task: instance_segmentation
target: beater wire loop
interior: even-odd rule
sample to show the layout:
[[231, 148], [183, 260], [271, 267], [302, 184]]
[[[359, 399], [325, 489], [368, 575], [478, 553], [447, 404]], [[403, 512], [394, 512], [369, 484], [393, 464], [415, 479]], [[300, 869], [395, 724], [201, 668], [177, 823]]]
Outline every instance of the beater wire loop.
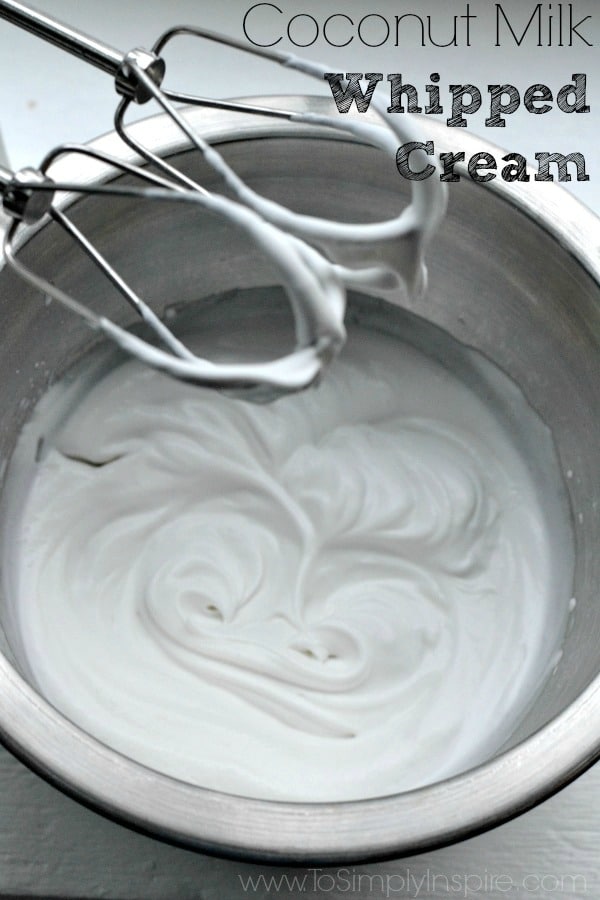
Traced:
[[[394, 289], [403, 283], [416, 293], [423, 292], [427, 277], [421, 260], [425, 245], [442, 218], [445, 208], [445, 185], [431, 178], [428, 184], [411, 184], [412, 202], [391, 219], [376, 223], [346, 223], [297, 213], [259, 195], [240, 179], [214, 147], [205, 142], [176, 107], [175, 103], [221, 108], [219, 101], [173, 91], [163, 85], [157, 86], [143, 69], [134, 67], [139, 83], [169, 117], [189, 143], [200, 152], [210, 167], [219, 174], [239, 202], [253, 209], [265, 219], [285, 231], [316, 246], [337, 268], [348, 286], [373, 287], [379, 289]], [[392, 162], [394, 171], [399, 143], [420, 138], [411, 122], [391, 119], [387, 114], [386, 107], [373, 98], [373, 105], [382, 122], [378, 126], [340, 115], [321, 115], [277, 109], [235, 101], [224, 101], [222, 108], [242, 113], [270, 116], [313, 127], [328, 128], [383, 151]], [[189, 36], [212, 41], [252, 54], [322, 81], [327, 69], [324, 65], [264, 48], [256, 48], [231, 37], [193, 26], [178, 26], [168, 30], [155, 42], [152, 52], [159, 55], [177, 37]], [[119, 105], [115, 118], [115, 128], [124, 141], [160, 172], [194, 190], [205, 190], [202, 186], [177, 170], [171, 163], [159, 157], [130, 134], [124, 118], [132, 100], [124, 98]], [[430, 162], [423, 152], [416, 150], [415, 157], [421, 156], [424, 166]]]
[[[276, 361], [260, 364], [222, 365], [197, 357], [173, 334], [148, 305], [119, 274], [98, 249], [57, 205], [53, 204], [46, 214], [73, 240], [140, 316], [170, 352], [164, 352], [89, 309], [52, 282], [29, 269], [15, 254], [16, 238], [22, 222], [15, 217], [5, 235], [3, 250], [8, 265], [24, 280], [42, 293], [84, 318], [92, 328], [101, 330], [124, 349], [144, 362], [185, 380], [213, 386], [253, 386], [264, 383], [283, 390], [298, 390], [315, 380], [330, 349], [330, 337], [313, 331], [304, 313], [325, 297], [325, 291], [342, 306], [342, 287], [322, 272], [323, 261], [316, 252], [301, 242], [284, 238], [277, 229], [262, 222], [256, 213], [225, 197], [187, 189], [160, 176], [97, 150], [74, 144], [52, 150], [45, 158], [39, 176], [44, 179], [21, 180], [18, 185], [22, 191], [47, 191], [54, 195], [58, 193], [110, 196], [147, 201], [177, 202], [191, 204], [228, 219], [234, 226], [243, 230], [279, 271], [294, 313], [298, 343], [296, 350]], [[74, 153], [90, 157], [109, 166], [110, 176], [125, 175], [140, 177], [145, 186], [112, 184], [83, 184], [51, 180], [46, 174], [61, 156]], [[336, 339], [343, 341], [343, 329], [341, 325]]]
[[[112, 75], [120, 97], [113, 123], [122, 141], [148, 165], [136, 165], [83, 145], [66, 144], [47, 153], [40, 168], [14, 173], [0, 171], [0, 196], [13, 222], [4, 237], [5, 260], [27, 282], [81, 316], [135, 356], [177, 377], [203, 384], [267, 386], [296, 391], [311, 384], [344, 343], [345, 291], [350, 286], [377, 290], [396, 289], [401, 283], [418, 292], [425, 286], [423, 251], [445, 210], [445, 186], [435, 179], [412, 186], [412, 201], [389, 220], [364, 224], [346, 223], [295, 212], [257, 193], [236, 174], [216, 148], [199, 135], [181, 109], [181, 105], [202, 106], [288, 121], [313, 128], [333, 130], [351, 140], [379, 149], [395, 164], [398, 144], [421, 137], [408, 119], [391, 119], [377, 96], [371, 103], [382, 121], [378, 126], [354, 118], [297, 112], [239, 101], [215, 100], [163, 87], [166, 68], [162, 53], [175, 39], [185, 36], [216, 42], [323, 81], [328, 67], [268, 48], [259, 48], [232, 37], [194, 26], [176, 26], [164, 32], [149, 51], [139, 47], [124, 54], [16, 0], [0, 0], [0, 16]], [[191, 203], [242, 230], [273, 266], [291, 305], [296, 329], [296, 350], [268, 363], [215, 364], [195, 356], [168, 328], [118, 272], [54, 201], [56, 193]], [[44, 278], [33, 273], [16, 258], [15, 242], [20, 225], [39, 222], [49, 216], [81, 249], [153, 331], [168, 352], [151, 345], [88, 309]], [[186, 146], [199, 152], [209, 167], [218, 175], [234, 199], [214, 193], [144, 144], [125, 120], [131, 103], [144, 104], [152, 99], [182, 134]], [[109, 167], [101, 183], [80, 184], [51, 178], [54, 164], [73, 154], [88, 157]], [[421, 150], [415, 152], [424, 165], [431, 161]], [[121, 176], [136, 179], [134, 184], [122, 184]]]

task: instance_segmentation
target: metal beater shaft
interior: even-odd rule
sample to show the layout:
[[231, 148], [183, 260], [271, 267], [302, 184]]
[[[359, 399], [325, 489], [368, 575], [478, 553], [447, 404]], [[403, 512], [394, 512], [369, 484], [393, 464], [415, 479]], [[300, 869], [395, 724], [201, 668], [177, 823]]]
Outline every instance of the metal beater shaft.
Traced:
[[152, 96], [139, 81], [131, 67], [132, 63], [140, 67], [157, 87], [161, 84], [165, 74], [165, 65], [162, 59], [154, 53], [138, 48], [128, 53], [124, 53], [37, 10], [16, 0], [0, 0], [0, 17], [113, 76], [117, 92], [139, 104], [147, 102]]

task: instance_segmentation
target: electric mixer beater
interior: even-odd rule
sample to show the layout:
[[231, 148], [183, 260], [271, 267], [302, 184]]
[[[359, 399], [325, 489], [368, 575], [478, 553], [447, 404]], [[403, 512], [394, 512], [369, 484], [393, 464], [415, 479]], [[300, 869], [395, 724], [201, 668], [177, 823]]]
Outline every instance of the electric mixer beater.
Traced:
[[[207, 106], [332, 128], [377, 148], [395, 160], [398, 144], [420, 137], [411, 121], [388, 120], [385, 107], [375, 96], [372, 102], [385, 127], [350, 119], [292, 112], [241, 103], [208, 99], [163, 88], [166, 66], [161, 54], [168, 44], [183, 34], [218, 42], [322, 80], [329, 67], [271, 50], [260, 49], [227, 36], [191, 26], [172, 27], [158, 39], [150, 51], [138, 48], [124, 54], [15, 0], [0, 0], [1, 17], [112, 75], [120, 99], [115, 116], [115, 128], [122, 140], [142, 158], [138, 166], [81, 145], [69, 144], [50, 151], [39, 168], [13, 173], [0, 167], [0, 189], [4, 211], [13, 219], [4, 238], [4, 255], [8, 264], [27, 282], [76, 313], [138, 359], [183, 380], [214, 387], [269, 388], [271, 398], [285, 392], [299, 390], [313, 383], [344, 343], [345, 292], [347, 287], [390, 289], [403, 282], [412, 290], [422, 290], [425, 278], [423, 253], [445, 211], [444, 186], [436, 179], [412, 183], [412, 203], [395, 218], [381, 223], [349, 224], [298, 214], [258, 195], [237, 176], [220, 154], [192, 128], [177, 104]], [[296, 348], [291, 353], [263, 363], [215, 363], [195, 355], [175, 336], [66, 215], [57, 194], [91, 193], [115, 197], [138, 197], [148, 201], [196, 204], [245, 231], [261, 252], [271, 259], [295, 315]], [[148, 325], [163, 347], [156, 346], [94, 313], [63, 290], [23, 266], [14, 250], [21, 227], [39, 222], [48, 216], [70, 235]], [[218, 175], [234, 197], [211, 193], [139, 142], [124, 121], [131, 103], [144, 104], [153, 99]], [[109, 165], [116, 179], [121, 175], [134, 176], [135, 184], [108, 183], [85, 185], [53, 180], [49, 169], [60, 157], [73, 153], [90, 156]], [[431, 162], [418, 148], [415, 156]]]

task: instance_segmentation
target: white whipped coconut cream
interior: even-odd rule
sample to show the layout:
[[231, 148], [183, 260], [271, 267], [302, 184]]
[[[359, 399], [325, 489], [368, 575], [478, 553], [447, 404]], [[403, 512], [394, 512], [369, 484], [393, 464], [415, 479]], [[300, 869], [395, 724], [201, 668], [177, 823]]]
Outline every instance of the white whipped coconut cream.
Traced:
[[41, 462], [23, 514], [18, 546], [16, 586], [21, 635], [31, 671], [43, 694], [69, 718], [113, 748], [157, 770], [200, 785], [253, 797], [305, 801], [347, 800], [389, 794], [437, 780], [483, 759], [503, 744], [548, 673], [561, 634], [548, 610], [567, 606], [570, 593], [556, 597], [565, 578], [556, 578], [553, 539], [530, 469], [504, 427], [475, 392], [419, 351], [374, 331], [350, 327], [348, 344], [319, 388], [260, 407], [170, 380], [132, 361], [100, 381], [74, 411]]

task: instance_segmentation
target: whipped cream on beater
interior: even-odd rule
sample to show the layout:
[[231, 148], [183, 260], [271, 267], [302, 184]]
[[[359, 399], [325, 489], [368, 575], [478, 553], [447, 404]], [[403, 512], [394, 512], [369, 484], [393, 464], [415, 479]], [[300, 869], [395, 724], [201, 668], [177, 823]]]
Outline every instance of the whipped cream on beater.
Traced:
[[[296, 212], [254, 191], [228, 164], [218, 149], [178, 117], [179, 127], [232, 193], [234, 199], [207, 191], [197, 183], [193, 190], [183, 189], [176, 176], [177, 189], [170, 195], [162, 189], [146, 188], [146, 198], [191, 203], [218, 216], [246, 233], [258, 251], [271, 261], [289, 301], [295, 324], [295, 348], [281, 357], [262, 361], [218, 363], [193, 353], [173, 335], [142, 298], [136, 296], [135, 307], [165, 347], [155, 346], [103, 316], [95, 316], [51, 283], [41, 282], [12, 260], [23, 276], [67, 307], [83, 315], [126, 352], [146, 364], [182, 380], [205, 386], [267, 386], [280, 393], [304, 389], [313, 383], [342, 348], [345, 338], [346, 290], [350, 288], [390, 292], [392, 303], [400, 286], [417, 296], [424, 292], [428, 280], [424, 254], [444, 216], [447, 203], [446, 184], [434, 179], [412, 181], [410, 203], [389, 220], [362, 223], [344, 222]], [[378, 124], [346, 116], [318, 114], [308, 111], [280, 112], [283, 117], [298, 124], [329, 128], [381, 151], [380, 163], [396, 164], [398, 145], [415, 141], [414, 160], [430, 166], [430, 160], [420, 144], [421, 128], [410, 118], [392, 116], [380, 97], [374, 97], [371, 105], [378, 114]], [[263, 50], [260, 55], [322, 81], [330, 66], [271, 50]], [[247, 51], [247, 46], [229, 38], [227, 42]], [[165, 162], [165, 171], [172, 176], [177, 171]]]
[[[436, 180], [411, 182], [411, 202], [389, 220], [365, 223], [348, 223], [298, 213], [258, 194], [233, 171], [217, 149], [196, 133], [189, 133], [207, 163], [220, 175], [236, 199], [200, 191], [177, 192], [171, 199], [194, 204], [215, 214], [247, 233], [259, 252], [272, 260], [292, 309], [295, 325], [296, 348], [281, 357], [248, 363], [232, 360], [218, 363], [193, 353], [172, 334], [139, 297], [139, 312], [169, 350], [155, 346], [101, 316], [96, 325], [126, 352], [148, 365], [180, 379], [205, 386], [258, 385], [269, 386], [282, 392], [300, 390], [312, 384], [345, 344], [346, 290], [351, 288], [387, 291], [393, 303], [401, 286], [417, 297], [426, 290], [427, 276], [424, 254], [445, 214], [447, 199], [446, 185]], [[388, 114], [384, 103], [374, 97], [373, 106], [379, 113], [379, 125], [349, 118], [304, 112], [285, 114], [290, 121], [333, 129], [383, 151], [382, 162], [395, 161], [399, 140], [419, 139], [420, 129], [411, 119], [399, 121]], [[329, 67], [285, 55], [286, 64], [320, 79]], [[69, 298], [52, 286], [46, 287], [63, 304]], [[427, 166], [428, 158], [422, 149], [413, 152]], [[165, 193], [148, 190], [147, 195], [157, 199]]]
[[14, 569], [20, 630], [31, 673], [44, 695], [73, 721], [110, 746], [155, 769], [191, 783], [253, 797], [303, 801], [346, 800], [385, 795], [429, 783], [483, 760], [504, 742], [550, 670], [570, 592], [562, 597], [555, 542], [569, 539], [544, 516], [536, 480], [508, 430], [473, 389], [415, 348], [366, 328], [350, 327], [348, 343], [319, 388], [260, 407], [170, 380], [131, 361], [98, 382], [69, 417], [41, 462], [23, 513]]

